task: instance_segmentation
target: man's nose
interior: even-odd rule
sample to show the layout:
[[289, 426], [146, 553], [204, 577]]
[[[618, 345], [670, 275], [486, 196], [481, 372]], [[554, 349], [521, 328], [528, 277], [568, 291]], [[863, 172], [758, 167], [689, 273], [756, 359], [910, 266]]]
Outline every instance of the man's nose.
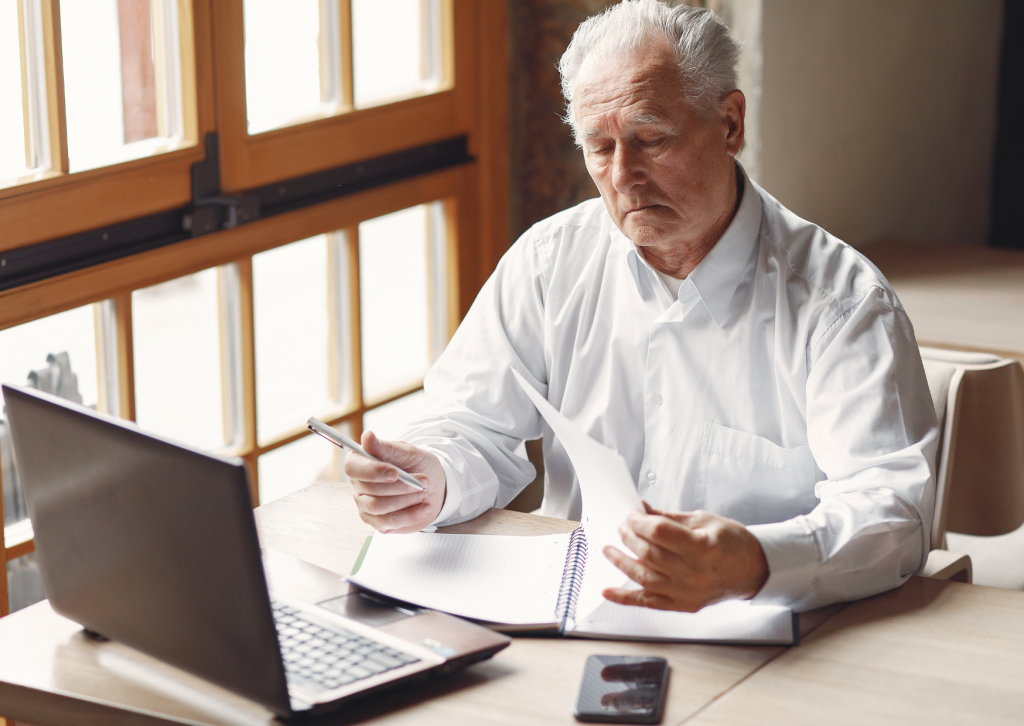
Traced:
[[613, 160], [612, 182], [615, 189], [618, 193], [626, 194], [632, 192], [637, 186], [646, 183], [646, 169], [641, 155], [630, 144], [622, 143], [617, 146]]

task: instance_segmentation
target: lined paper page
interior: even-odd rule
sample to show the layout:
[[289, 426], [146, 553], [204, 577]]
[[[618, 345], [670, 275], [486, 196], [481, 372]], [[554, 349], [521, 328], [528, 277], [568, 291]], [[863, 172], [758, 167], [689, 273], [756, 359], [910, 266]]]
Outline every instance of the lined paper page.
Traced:
[[388, 596], [425, 607], [475, 619], [513, 625], [548, 624], [555, 621], [555, 608], [570, 534], [539, 536], [508, 536], [425, 533], [385, 535], [377, 533], [374, 537], [357, 574], [349, 577], [349, 581]]
[[707, 607], [696, 613], [685, 613], [619, 605], [606, 601], [590, 615], [577, 623], [571, 632], [575, 636], [615, 637], [681, 641], [698, 641], [769, 644], [791, 644], [794, 640], [792, 611], [785, 607], [752, 605], [745, 601], [728, 601]]

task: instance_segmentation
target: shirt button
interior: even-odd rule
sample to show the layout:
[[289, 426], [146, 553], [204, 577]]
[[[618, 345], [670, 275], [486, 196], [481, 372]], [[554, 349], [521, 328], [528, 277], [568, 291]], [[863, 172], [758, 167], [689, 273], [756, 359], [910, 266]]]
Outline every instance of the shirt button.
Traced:
[[656, 393], [653, 397], [653, 400], [655, 404], [660, 406], [663, 402], [663, 398], [660, 393]]
[[657, 480], [657, 476], [655, 472], [654, 471], [650, 471], [647, 476], [648, 481], [652, 484], [656, 482]]

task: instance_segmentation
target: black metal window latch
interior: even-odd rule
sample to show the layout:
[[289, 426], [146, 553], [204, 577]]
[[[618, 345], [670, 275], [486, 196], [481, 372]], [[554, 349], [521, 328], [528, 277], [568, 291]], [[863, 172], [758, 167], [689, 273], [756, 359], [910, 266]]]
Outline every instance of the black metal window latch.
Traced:
[[192, 206], [182, 215], [182, 226], [191, 236], [195, 237], [234, 227], [258, 219], [260, 210], [259, 197], [255, 194], [244, 194], [237, 196], [221, 194], [218, 138], [216, 133], [208, 133], [205, 137], [205, 158], [191, 166], [192, 196]]

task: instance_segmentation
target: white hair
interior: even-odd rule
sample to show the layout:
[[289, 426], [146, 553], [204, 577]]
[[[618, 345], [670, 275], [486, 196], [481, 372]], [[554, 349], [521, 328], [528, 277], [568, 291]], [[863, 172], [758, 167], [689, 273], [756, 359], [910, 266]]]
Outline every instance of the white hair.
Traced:
[[737, 88], [736, 66], [742, 44], [731, 37], [727, 27], [718, 21], [712, 10], [681, 5], [673, 7], [658, 0], [625, 0], [588, 19], [579, 26], [559, 63], [562, 89], [567, 105], [565, 119], [579, 141], [572, 97], [577, 75], [585, 59], [593, 51], [629, 54], [637, 51], [659, 34], [667, 39], [673, 50], [680, 75], [682, 95], [699, 111], [707, 113], [719, 106], [725, 95]]

